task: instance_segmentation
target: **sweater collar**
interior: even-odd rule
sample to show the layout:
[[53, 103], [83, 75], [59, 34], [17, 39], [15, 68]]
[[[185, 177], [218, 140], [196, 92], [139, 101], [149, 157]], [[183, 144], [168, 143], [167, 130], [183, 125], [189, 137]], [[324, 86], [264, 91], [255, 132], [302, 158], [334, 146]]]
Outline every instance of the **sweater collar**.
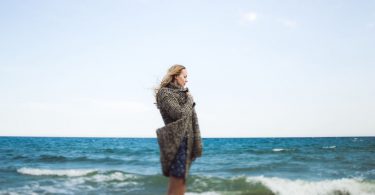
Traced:
[[166, 86], [169, 88], [184, 92], [188, 92], [188, 88], [185, 88], [179, 85], [172, 82], [171, 82]]

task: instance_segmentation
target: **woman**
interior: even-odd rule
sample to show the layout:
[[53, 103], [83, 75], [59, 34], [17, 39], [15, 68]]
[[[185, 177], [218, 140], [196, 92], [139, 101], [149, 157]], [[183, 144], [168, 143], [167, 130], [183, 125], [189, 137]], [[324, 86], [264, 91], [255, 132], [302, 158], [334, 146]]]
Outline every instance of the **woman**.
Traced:
[[160, 152], [160, 158], [163, 174], [164, 176], [169, 177], [168, 194], [184, 194], [186, 180], [191, 164], [197, 157], [201, 157], [202, 153], [202, 142], [198, 122], [197, 115], [195, 111], [195, 103], [189, 91], [185, 86], [187, 82], [187, 72], [184, 66], [176, 64], [170, 67], [159, 85], [155, 90], [156, 103], [164, 122], [165, 126], [156, 130]]

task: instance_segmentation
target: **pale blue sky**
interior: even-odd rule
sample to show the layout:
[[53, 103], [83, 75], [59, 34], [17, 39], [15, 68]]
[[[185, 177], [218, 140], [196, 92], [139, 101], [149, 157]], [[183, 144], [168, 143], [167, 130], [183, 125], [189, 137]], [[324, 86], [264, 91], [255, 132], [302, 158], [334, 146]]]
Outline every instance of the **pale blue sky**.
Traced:
[[350, 136], [375, 136], [375, 1], [341, 1], [336, 0], [306, 1], [153, 1], [149, 0], [117, 1], [10, 1], [0, 1], [0, 135], [47, 136], [156, 137], [155, 130], [164, 125], [159, 112], [154, 105], [152, 88], [164, 75], [168, 67], [176, 63], [186, 65], [188, 72], [188, 86], [193, 94], [203, 137]]

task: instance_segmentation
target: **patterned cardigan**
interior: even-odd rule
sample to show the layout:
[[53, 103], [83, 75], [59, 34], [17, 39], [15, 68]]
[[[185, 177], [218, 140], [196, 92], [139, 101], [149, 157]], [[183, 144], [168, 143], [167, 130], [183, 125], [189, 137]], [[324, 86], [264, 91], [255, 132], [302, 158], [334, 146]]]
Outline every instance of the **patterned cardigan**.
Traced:
[[195, 103], [192, 97], [187, 93], [189, 90], [171, 82], [167, 87], [162, 87], [158, 92], [156, 98], [156, 103], [165, 124], [165, 126], [157, 129], [156, 131], [160, 152], [160, 159], [163, 175], [169, 178], [169, 167], [176, 155], [179, 147], [185, 135], [187, 138], [187, 155], [185, 177], [187, 177], [192, 162], [198, 157], [202, 157], [202, 142], [197, 115], [195, 109]]

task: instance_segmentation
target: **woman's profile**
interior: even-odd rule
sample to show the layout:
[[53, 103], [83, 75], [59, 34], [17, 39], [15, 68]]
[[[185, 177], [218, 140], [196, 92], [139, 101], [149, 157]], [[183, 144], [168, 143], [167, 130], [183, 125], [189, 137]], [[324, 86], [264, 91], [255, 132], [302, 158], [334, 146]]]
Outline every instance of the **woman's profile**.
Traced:
[[195, 103], [192, 96], [189, 91], [190, 90], [184, 86], [187, 82], [187, 71], [185, 67], [179, 64], [175, 64], [169, 68], [166, 74], [163, 78], [159, 86], [155, 90], [156, 105], [159, 110], [165, 125], [165, 126], [157, 129], [156, 131], [160, 152], [160, 159], [162, 171], [164, 176], [169, 177], [168, 194], [184, 194], [186, 187], [186, 180], [192, 162], [198, 157], [202, 157], [202, 143], [197, 115], [195, 109]]

